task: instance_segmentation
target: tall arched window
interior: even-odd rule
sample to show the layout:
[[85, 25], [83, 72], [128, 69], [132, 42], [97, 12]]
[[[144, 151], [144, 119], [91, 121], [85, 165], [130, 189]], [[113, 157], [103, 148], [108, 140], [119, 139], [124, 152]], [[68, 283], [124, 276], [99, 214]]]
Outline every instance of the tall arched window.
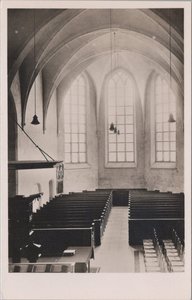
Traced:
[[[135, 163], [136, 159], [135, 148], [135, 107], [134, 109], [135, 88], [134, 83], [132, 79], [127, 73], [122, 70], [118, 70], [113, 73], [108, 82], [107, 87], [107, 148], [107, 159], [108, 163]], [[112, 122], [119, 131], [119, 134], [116, 134], [108, 129]]]
[[81, 75], [79, 75], [72, 84], [67, 93], [64, 100], [64, 144], [65, 160], [64, 158], [65, 163], [85, 163], [87, 159], [86, 157], [87, 152], [86, 137], [86, 105], [87, 101], [86, 84], [85, 78]]
[[155, 162], [160, 163], [176, 163], [176, 122], [175, 122], [168, 122], [171, 113], [175, 121], [176, 121], [176, 100], [174, 94], [165, 80], [158, 75], [155, 81]]

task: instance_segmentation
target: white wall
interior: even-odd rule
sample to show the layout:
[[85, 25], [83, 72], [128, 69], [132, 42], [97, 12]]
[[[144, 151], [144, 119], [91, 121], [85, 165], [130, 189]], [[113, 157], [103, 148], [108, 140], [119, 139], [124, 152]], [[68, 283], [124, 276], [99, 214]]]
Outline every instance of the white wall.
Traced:
[[131, 168], [111, 169], [105, 167], [105, 157], [104, 122], [105, 117], [104, 112], [104, 101], [102, 93], [102, 86], [106, 75], [111, 69], [110, 55], [109, 57], [102, 58], [88, 67], [88, 71], [91, 75], [94, 81], [96, 87], [97, 103], [98, 138], [99, 152], [99, 162], [98, 187], [105, 188], [123, 188], [132, 187], [130, 188], [144, 187], [151, 189], [169, 190], [174, 192], [183, 191], [183, 163], [183, 149], [184, 145], [183, 136], [183, 101], [181, 92], [176, 84], [173, 86], [177, 96], [177, 168], [172, 170], [168, 169], [152, 169], [150, 165], [150, 157], [151, 153], [150, 148], [150, 128], [148, 123], [149, 121], [149, 107], [145, 108], [149, 96], [146, 90], [148, 79], [150, 74], [155, 71], [165, 77], [169, 80], [169, 74], [164, 71], [158, 64], [142, 56], [135, 53], [127, 52], [120, 52], [118, 55], [118, 66], [128, 70], [133, 76], [135, 78], [138, 91], [138, 100], [141, 105], [142, 113], [139, 106], [137, 108], [137, 168]]
[[[31, 125], [32, 118], [34, 114], [34, 85], [31, 90], [27, 107], [26, 114], [26, 124], [24, 128], [25, 130], [34, 141], [34, 142], [54, 159], [57, 160], [57, 139], [56, 104], [56, 94], [54, 94], [51, 100], [48, 114], [47, 119], [47, 126], [46, 131], [47, 132], [43, 133], [43, 115], [42, 92], [42, 79], [40, 74], [36, 80], [36, 90], [37, 112], [38, 119], [40, 123], [39, 125]], [[56, 171], [55, 167], [50, 169], [18, 170], [18, 194], [27, 195], [39, 192], [36, 184], [40, 182], [43, 193], [43, 203], [49, 200], [49, 181], [51, 180], [56, 181]], [[18, 131], [18, 160], [40, 160], [45, 161], [45, 159], [38, 149], [32, 143], [19, 128]]]
[[[99, 59], [88, 67], [87, 70], [90, 86], [90, 90], [88, 112], [88, 164], [82, 168], [65, 166], [64, 177], [64, 192], [88, 190], [92, 190], [99, 187], [106, 188], [123, 188], [128, 187], [135, 188], [144, 187], [152, 189], [179, 191], [183, 191], [183, 132], [180, 128], [177, 135], [178, 142], [177, 165], [177, 169], [173, 170], [164, 169], [158, 170], [151, 169], [150, 164], [150, 142], [148, 118], [147, 110], [143, 109], [147, 101], [148, 95], [146, 91], [147, 82], [150, 72], [155, 71], [163, 75], [167, 75], [159, 65], [135, 53], [123, 52], [118, 55], [118, 66], [128, 70], [132, 74], [135, 79], [138, 90], [138, 98], [137, 117], [138, 128], [137, 137], [137, 168], [119, 168], [111, 169], [105, 167], [105, 156], [104, 123], [105, 119], [104, 110], [104, 99], [102, 93], [103, 83], [104, 79], [111, 69], [110, 56]], [[66, 90], [65, 82], [62, 82], [53, 96], [48, 109], [46, 128], [46, 132], [43, 134], [42, 126], [43, 122], [42, 105], [42, 83], [40, 74], [37, 80], [37, 114], [41, 124], [36, 126], [30, 124], [34, 113], [34, 101], [33, 88], [30, 94], [27, 108], [25, 129], [40, 147], [55, 159], [64, 160], [64, 136], [61, 116], [58, 136], [57, 133], [57, 120], [56, 115], [57, 105], [57, 101], [61, 102], [65, 94]], [[29, 194], [37, 192], [37, 183], [41, 183], [44, 194], [44, 201], [49, 200], [49, 180], [56, 181], [56, 169], [46, 169], [44, 170], [27, 170], [18, 172], [18, 194]], [[18, 134], [18, 160], [44, 160], [43, 156], [19, 129]], [[183, 103], [178, 95], [178, 109], [179, 113], [177, 119], [182, 121], [183, 115]], [[146, 133], [144, 136], [144, 127]], [[60, 112], [62, 116], [62, 108]], [[178, 124], [178, 128], [182, 127]]]

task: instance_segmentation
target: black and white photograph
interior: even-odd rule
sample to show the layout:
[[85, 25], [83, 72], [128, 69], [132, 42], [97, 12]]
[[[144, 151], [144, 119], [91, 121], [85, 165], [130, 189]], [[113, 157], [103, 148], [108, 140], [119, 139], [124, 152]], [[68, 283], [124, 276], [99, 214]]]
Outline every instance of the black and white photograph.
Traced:
[[1, 178], [2, 220], [1, 224], [2, 240], [2, 280], [1, 299], [82, 299], [190, 300], [191, 253], [191, 2], [185, 1], [29, 1], [2, 1], [1, 14], [1, 31], [2, 35], [1, 52]]

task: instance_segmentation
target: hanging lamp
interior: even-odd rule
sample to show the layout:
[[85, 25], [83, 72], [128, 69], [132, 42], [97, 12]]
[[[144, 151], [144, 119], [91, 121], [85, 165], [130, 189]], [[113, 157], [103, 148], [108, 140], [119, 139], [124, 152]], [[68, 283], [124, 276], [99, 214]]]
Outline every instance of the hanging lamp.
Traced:
[[[114, 53], [113, 52], [113, 48], [112, 35], [112, 27], [111, 8], [110, 10], [110, 38], [111, 46], [110, 44], [111, 48], [111, 74], [112, 76], [113, 64], [113, 54], [116, 56], [115, 50], [114, 48]], [[109, 129], [111, 132], [112, 130], [114, 134], [118, 134], [119, 136], [120, 132], [114, 124], [114, 122], [111, 122], [110, 127], [109, 125]], [[113, 32], [114, 42], [114, 47], [115, 47], [115, 31]], [[115, 56], [115, 60], [116, 58]]]
[[110, 130], [111, 132], [112, 130], [113, 132], [115, 127], [113, 121], [110, 125], [109, 131]]
[[[169, 104], [170, 102], [171, 95], [172, 77], [172, 65], [171, 61], [172, 55], [172, 43], [171, 32], [172, 34], [171, 27], [171, 10], [169, 10], [169, 41], [170, 57], [170, 73], [169, 71], [170, 77], [170, 82], [169, 97]], [[173, 123], [177, 121], [174, 118], [173, 113], [169, 113], [168, 123], [169, 121], [169, 123]]]
[[174, 118], [173, 114], [171, 113], [170, 112], [168, 122], [171, 123], [177, 122], [176, 121]]
[[[36, 113], [36, 81], [34, 78], [34, 109], [35, 113], [32, 120], [31, 124], [35, 125], [39, 125], [40, 123], [38, 119], [38, 117]], [[34, 48], [33, 46], [34, 52], [34, 76], [35, 74], [36, 58], [36, 54], [35, 41], [35, 30], [36, 26], [35, 19], [35, 8], [33, 11], [34, 31]], [[35, 76], [34, 77], [35, 79]]]

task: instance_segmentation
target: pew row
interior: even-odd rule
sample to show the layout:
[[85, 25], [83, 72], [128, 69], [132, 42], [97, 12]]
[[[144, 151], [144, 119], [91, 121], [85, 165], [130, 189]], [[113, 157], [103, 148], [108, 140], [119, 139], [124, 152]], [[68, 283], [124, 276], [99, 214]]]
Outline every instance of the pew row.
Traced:
[[112, 205], [112, 194], [108, 193], [86, 192], [86, 196], [82, 193], [75, 193], [67, 195], [60, 195], [53, 200], [40, 211], [33, 216], [32, 223], [32, 229], [33, 227], [35, 241], [43, 245], [44, 249], [45, 249], [43, 255], [49, 256], [54, 252], [60, 252], [64, 247], [73, 246], [97, 246], [101, 244], [101, 239], [103, 235]]
[[129, 245], [141, 245], [143, 239], [152, 239], [152, 228], [156, 228], [158, 232], [160, 239], [169, 239], [172, 234], [172, 230], [174, 227], [183, 241], [184, 239], [184, 197], [183, 193], [174, 194], [170, 192], [166, 193], [162, 193], [155, 191], [132, 191], [129, 195], [128, 217], [129, 233]]

